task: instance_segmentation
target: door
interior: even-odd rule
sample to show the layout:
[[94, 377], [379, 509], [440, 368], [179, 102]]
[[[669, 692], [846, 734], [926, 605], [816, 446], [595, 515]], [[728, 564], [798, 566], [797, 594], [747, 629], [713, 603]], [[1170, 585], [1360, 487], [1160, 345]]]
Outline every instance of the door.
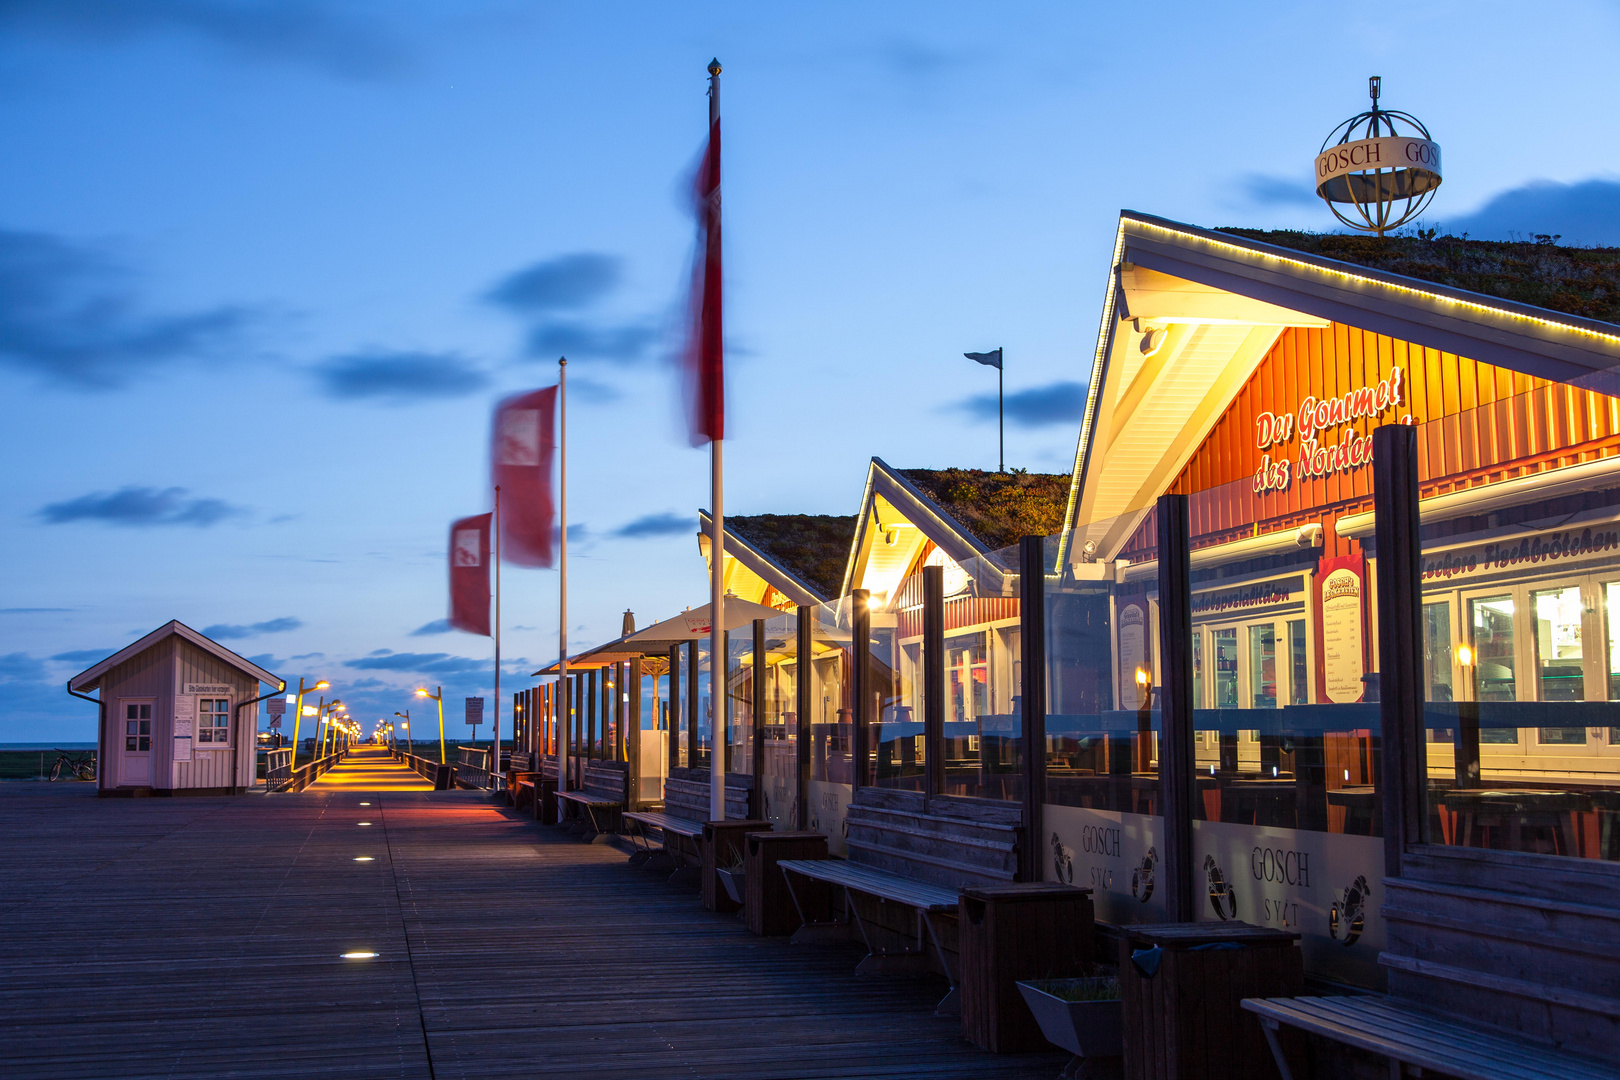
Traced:
[[122, 747], [120, 753], [119, 782], [121, 786], [151, 785], [152, 715], [153, 702], [122, 700], [121, 704], [122, 720]]

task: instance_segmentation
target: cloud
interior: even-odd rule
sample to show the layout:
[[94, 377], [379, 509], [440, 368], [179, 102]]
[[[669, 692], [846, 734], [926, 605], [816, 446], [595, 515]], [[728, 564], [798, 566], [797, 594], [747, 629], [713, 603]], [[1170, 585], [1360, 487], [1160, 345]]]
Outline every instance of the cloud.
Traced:
[[491, 662], [486, 659], [471, 659], [440, 652], [436, 653], [392, 653], [385, 655], [365, 657], [345, 662], [347, 667], [363, 670], [379, 670], [441, 675], [457, 675], [487, 672], [491, 669]]
[[45, 676], [45, 669], [42, 662], [26, 654], [18, 652], [0, 655], [0, 680], [10, 681], [15, 680], [43, 680]]
[[885, 43], [878, 49], [878, 55], [884, 66], [894, 73], [913, 79], [932, 77], [969, 64], [971, 57], [967, 51], [946, 51], [911, 38], [896, 38]]
[[37, 607], [14, 607], [12, 608], [0, 608], [0, 614], [23, 614], [56, 613], [68, 612], [74, 610], [69, 608]]
[[117, 649], [87, 649], [83, 650], [75, 650], [52, 655], [50, 660], [75, 664], [82, 663], [95, 663], [115, 653]]
[[1247, 173], [1239, 181], [1243, 195], [1252, 203], [1270, 206], [1316, 206], [1321, 204], [1308, 175], [1295, 178], [1274, 176], [1256, 173]]
[[246, 308], [222, 307], [180, 315], [152, 315], [141, 312], [130, 272], [96, 250], [43, 234], [0, 229], [0, 364], [76, 389], [103, 390], [123, 386], [134, 378], [168, 363], [207, 356], [218, 357], [253, 320]]
[[[1086, 384], [1068, 381], [1059, 381], [1042, 387], [1034, 387], [1007, 395], [1005, 401], [1005, 418], [1015, 426], [1027, 428], [1045, 427], [1078, 422], [1082, 415], [1086, 394]], [[965, 411], [976, 420], [994, 422], [997, 418], [997, 395], [980, 393], [953, 406]]]
[[487, 301], [523, 316], [532, 316], [559, 311], [578, 310], [595, 303], [617, 287], [622, 277], [622, 259], [601, 253], [581, 252], [545, 260], [513, 273], [494, 285], [484, 296]]
[[594, 325], [576, 321], [549, 321], [536, 326], [528, 332], [525, 347], [530, 355], [548, 359], [563, 355], [573, 359], [602, 359], [620, 363], [632, 363], [643, 359], [659, 338], [659, 331], [650, 324], [635, 322], [613, 325]]
[[403, 351], [399, 352], [364, 352], [333, 358], [315, 370], [328, 396], [342, 400], [374, 400], [389, 404], [412, 404], [435, 398], [459, 397], [476, 392], [489, 384], [488, 375], [458, 355]]
[[265, 0], [225, 3], [202, 0], [8, 0], [0, 5], [0, 27], [95, 44], [118, 44], [149, 35], [182, 34], [254, 59], [299, 64], [342, 78], [365, 80], [399, 76], [411, 67], [410, 58], [402, 43], [374, 23], [334, 13], [334, 5], [298, 0]]
[[410, 632], [410, 636], [428, 636], [446, 633], [450, 632], [451, 628], [448, 619], [438, 619], [426, 623]]
[[216, 624], [204, 628], [202, 632], [205, 636], [219, 640], [241, 639], [269, 633], [287, 632], [299, 629], [304, 625], [301, 620], [293, 617], [281, 617], [249, 625], [233, 624]]
[[1432, 223], [1444, 224], [1442, 231], [1456, 235], [1468, 233], [1471, 239], [1528, 239], [1537, 234], [1561, 234], [1561, 245], [1620, 246], [1620, 180], [1595, 178], [1571, 184], [1537, 181], [1497, 194], [1477, 210], [1457, 218], [1441, 218], [1431, 210], [1424, 216]]
[[634, 539], [660, 537], [693, 533], [697, 532], [697, 523], [695, 517], [669, 512], [663, 512], [645, 515], [630, 522], [614, 531], [613, 536], [621, 538]]
[[114, 493], [99, 492], [44, 506], [37, 514], [49, 524], [62, 524], [79, 521], [98, 521], [106, 524], [127, 527], [178, 526], [207, 527], [247, 511], [216, 498], [189, 498], [187, 489], [176, 487], [160, 489], [127, 485]]
[[624, 396], [616, 387], [580, 376], [575, 376], [568, 379], [568, 390], [570, 397], [591, 404], [608, 404], [621, 400]]

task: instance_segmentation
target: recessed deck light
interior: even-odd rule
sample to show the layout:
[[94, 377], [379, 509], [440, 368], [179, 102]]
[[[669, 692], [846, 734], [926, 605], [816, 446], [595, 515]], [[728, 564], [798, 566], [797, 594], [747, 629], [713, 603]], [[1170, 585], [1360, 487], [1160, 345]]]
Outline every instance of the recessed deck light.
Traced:
[[359, 826], [370, 826], [372, 823], [368, 821], [363, 821], [358, 823]]
[[361, 856], [359, 857], [355, 857], [354, 861], [363, 862], [374, 861], [374, 857], [368, 856]]
[[359, 805], [363, 807], [367, 807], [371, 806], [371, 802], [361, 802]]
[[341, 958], [353, 960], [377, 958], [378, 953], [369, 951], [354, 951], [341, 954]]

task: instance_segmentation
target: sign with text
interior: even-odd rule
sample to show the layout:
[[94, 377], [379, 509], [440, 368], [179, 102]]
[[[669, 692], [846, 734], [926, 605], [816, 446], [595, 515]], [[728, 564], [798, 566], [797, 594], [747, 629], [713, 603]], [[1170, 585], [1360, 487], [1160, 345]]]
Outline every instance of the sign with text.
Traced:
[[1365, 671], [1364, 622], [1364, 561], [1358, 556], [1324, 559], [1320, 563], [1320, 621], [1322, 637], [1322, 666], [1325, 696], [1336, 704], [1362, 701], [1365, 690], [1363, 679]]
[[465, 701], [466, 724], [475, 727], [483, 722], [484, 697], [467, 697]]

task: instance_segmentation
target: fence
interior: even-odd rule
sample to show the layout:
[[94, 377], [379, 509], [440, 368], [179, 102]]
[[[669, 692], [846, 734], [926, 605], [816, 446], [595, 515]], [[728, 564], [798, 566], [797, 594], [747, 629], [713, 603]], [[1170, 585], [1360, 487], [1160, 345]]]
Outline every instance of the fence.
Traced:
[[434, 790], [448, 790], [452, 785], [453, 765], [401, 751], [396, 749], [393, 753], [395, 759], [401, 762], [414, 771], [433, 782]]

